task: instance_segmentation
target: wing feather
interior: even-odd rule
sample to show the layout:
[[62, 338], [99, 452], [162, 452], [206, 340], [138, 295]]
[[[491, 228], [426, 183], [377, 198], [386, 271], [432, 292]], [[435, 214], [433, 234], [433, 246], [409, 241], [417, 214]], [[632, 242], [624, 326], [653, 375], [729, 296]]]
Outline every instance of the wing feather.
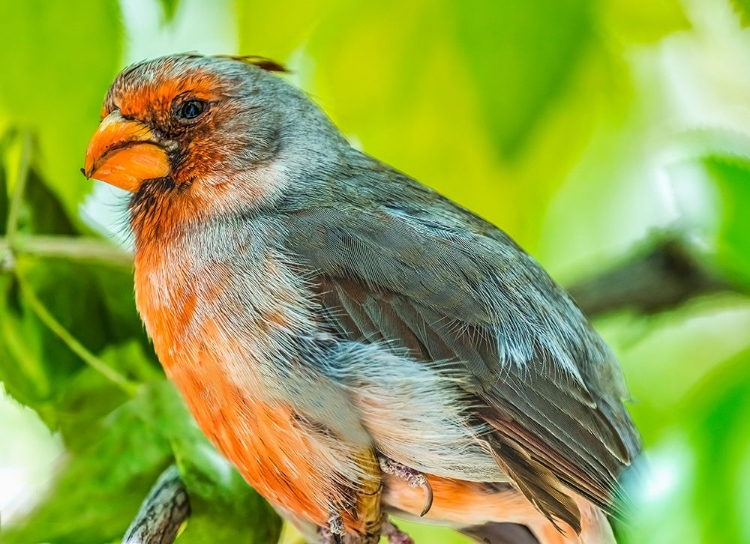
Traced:
[[572, 301], [532, 260], [501, 231], [406, 178], [399, 179], [406, 189], [396, 201], [382, 203], [375, 212], [356, 205], [291, 210], [285, 220], [285, 247], [302, 261], [334, 328], [342, 337], [367, 342], [386, 342], [407, 350], [416, 360], [449, 362], [467, 375], [467, 392], [477, 399], [476, 417], [490, 424], [495, 431], [491, 438], [496, 461], [514, 482], [549, 518], [562, 520], [577, 529], [580, 525], [578, 509], [566, 490], [571, 489], [611, 512], [620, 474], [639, 451], [639, 439], [622, 400], [627, 396], [617, 362]]

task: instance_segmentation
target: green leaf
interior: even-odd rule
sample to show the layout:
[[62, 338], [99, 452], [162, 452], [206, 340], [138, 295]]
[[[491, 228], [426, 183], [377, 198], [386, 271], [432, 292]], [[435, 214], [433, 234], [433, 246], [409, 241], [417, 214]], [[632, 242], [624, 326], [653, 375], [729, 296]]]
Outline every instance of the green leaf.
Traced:
[[[723, 363], [711, 373], [686, 397], [682, 403], [692, 422], [691, 439], [697, 455], [696, 476], [693, 498], [695, 511], [701, 512], [701, 524], [702, 542], [714, 541], [715, 535], [722, 534], [724, 541], [741, 541], [739, 523], [746, 515], [745, 506], [734, 499], [740, 496], [741, 471], [748, 451], [747, 424], [750, 414], [750, 349]], [[721, 493], [716, 493], [716, 488], [725, 490]]]
[[415, 542], [420, 543], [424, 542], [426, 543], [433, 542], [443, 544], [471, 544], [475, 541], [464, 536], [449, 528], [410, 521], [406, 521], [394, 519], [396, 526], [410, 536]]
[[240, 2], [242, 51], [284, 56], [293, 50], [294, 75], [343, 132], [369, 153], [420, 180], [521, 238], [537, 223], [553, 188], [563, 179], [587, 145], [605, 106], [604, 89], [620, 88], [620, 66], [613, 62], [598, 32], [591, 0], [508, 2], [415, 1], [416, 2], [325, 2], [319, 10], [305, 3], [299, 8], [271, 2]]
[[[99, 426], [97, 422], [129, 400], [127, 396], [120, 388], [92, 368], [85, 367], [72, 376], [61, 393], [56, 406], [59, 420], [60, 431], [65, 439], [66, 447], [73, 452], [84, 450], [98, 440]], [[136, 340], [131, 340], [122, 344], [109, 346], [99, 355], [102, 361], [122, 374], [138, 376], [143, 382], [162, 382], [163, 376], [152, 364], [153, 356], [150, 348], [145, 348]], [[153, 384], [145, 387], [155, 387]]]
[[535, 0], [523, 2], [454, 2], [458, 43], [467, 65], [477, 83], [476, 87], [482, 104], [482, 116], [496, 143], [496, 148], [504, 157], [516, 157], [568, 83], [593, 37], [593, 21], [590, 0]]
[[169, 23], [173, 20], [178, 6], [178, 0], [160, 0], [162, 8], [164, 14], [165, 22]]
[[287, 61], [291, 54], [305, 42], [313, 32], [319, 22], [332, 8], [341, 3], [341, 0], [326, 0], [315, 2], [300, 0], [293, 0], [282, 5], [275, 0], [237, 0], [235, 4], [240, 41], [239, 50], [241, 54], [249, 54], [262, 56], [282, 62]]
[[727, 274], [750, 287], [750, 221], [748, 213], [748, 203], [750, 203], [750, 160], [742, 158], [710, 157], [703, 161], [704, 166], [720, 191], [722, 210], [721, 226], [718, 235], [716, 251], [718, 263]]
[[29, 172], [23, 199], [26, 207], [26, 225], [19, 225], [21, 231], [26, 230], [30, 233], [39, 234], [70, 235], [77, 234], [77, 229], [72, 219], [75, 215], [69, 215], [59, 198], [42, 179], [38, 171], [32, 168]]
[[88, 141], [96, 128], [104, 95], [121, 61], [122, 33], [117, 0], [99, 0], [76, 2], [48, 2], [41, 0], [30, 0], [23, 2], [0, 2], [0, 18], [3, 22], [3, 30], [0, 34], [0, 63], [3, 67], [3, 83], [0, 87], [0, 117], [13, 125], [30, 129], [35, 133], [39, 151], [36, 159], [45, 181], [62, 202], [70, 217], [77, 218], [78, 206], [92, 185], [80, 173]]
[[750, 24], [750, 0], [730, 0], [734, 8], [738, 13], [741, 18], [743, 25], [746, 26]]
[[35, 408], [49, 425], [53, 425], [50, 397], [53, 387], [52, 380], [42, 355], [42, 345], [41, 330], [32, 316], [19, 312], [17, 286], [10, 275], [2, 275], [0, 279], [0, 291], [3, 295], [0, 299], [0, 336], [4, 340], [0, 345], [0, 379], [4, 384], [6, 392], [22, 404]]
[[[132, 278], [129, 272], [104, 266], [88, 265], [57, 259], [39, 259], [24, 257], [18, 260], [17, 267], [35, 295], [60, 324], [87, 348], [129, 378], [144, 381], [160, 377], [161, 373], [135, 310], [132, 294]], [[51, 429], [61, 429], [66, 437], [83, 434], [67, 432], [66, 423], [68, 408], [70, 389], [76, 390], [83, 370], [90, 370], [79, 356], [38, 318], [12, 279], [6, 275], [0, 285], [0, 326], [4, 340], [0, 345], [0, 351], [6, 355], [0, 359], [0, 379], [5, 380], [8, 393], [22, 403], [36, 410]], [[109, 351], [129, 349], [125, 356], [113, 357]], [[102, 394], [106, 397], [119, 399], [116, 388]], [[83, 396], [94, 391], [83, 389]]]
[[[263, 544], [276, 541], [280, 532], [280, 520], [270, 507], [212, 447], [194, 423], [182, 400], [170, 382], [159, 380], [143, 386], [134, 398], [126, 401], [121, 392], [89, 367], [80, 372], [69, 386], [60, 412], [70, 456], [48, 497], [21, 523], [2, 534], [2, 542], [9, 544], [44, 541], [53, 543], [74, 542], [81, 544], [109, 541], [120, 538], [163, 468], [176, 459], [190, 496], [191, 516], [178, 542], [230, 544], [243, 542]], [[145, 355], [135, 343], [109, 349], [105, 357], [111, 363], [137, 358], [145, 360]]]
[[343, 132], [368, 153], [426, 183], [485, 217], [503, 220], [503, 226], [511, 225], [519, 210], [511, 198], [506, 198], [510, 186], [500, 165], [479, 104], [475, 80], [455, 39], [459, 2], [423, 2], [342, 2], [321, 13], [301, 56], [301, 78], [310, 93]]
[[[105, 416], [91, 423], [93, 428], [84, 447], [78, 448], [65, 460], [51, 492], [31, 513], [17, 525], [7, 528], [1, 535], [3, 544], [26, 544], [32, 542], [98, 544], [120, 538], [138, 510], [139, 506], [160, 473], [172, 460], [171, 446], [163, 431], [143, 415], [150, 412], [150, 389], [144, 388], [138, 396], [114, 409]], [[85, 402], [98, 404], [101, 399], [94, 395]]]
[[[4, 234], [5, 232], [7, 222], [9, 203], [9, 195], [6, 172], [4, 168], [0, 164], [0, 234]], [[4, 143], [5, 138], [0, 138], [0, 156], [3, 156], [5, 151], [2, 144]]]

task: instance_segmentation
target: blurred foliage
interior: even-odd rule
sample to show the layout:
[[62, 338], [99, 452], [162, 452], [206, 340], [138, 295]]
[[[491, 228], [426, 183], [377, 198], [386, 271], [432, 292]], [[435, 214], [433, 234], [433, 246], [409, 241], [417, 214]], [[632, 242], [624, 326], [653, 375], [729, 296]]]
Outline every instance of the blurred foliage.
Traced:
[[745, 206], [750, 200], [750, 162], [747, 158], [727, 157], [707, 157], [703, 162], [709, 176], [715, 181], [720, 193], [723, 214], [716, 248], [717, 258], [721, 267], [738, 280], [750, 285], [750, 229], [748, 210]]
[[[0, 264], [0, 378], [8, 395], [35, 410], [48, 427], [61, 435], [66, 449], [50, 490], [27, 516], [3, 527], [2, 542], [99, 543], [117, 541], [161, 470], [176, 461], [190, 493], [194, 513], [177, 542], [273, 542], [279, 529], [275, 515], [207, 443], [162, 375], [132, 304], [132, 271], [95, 224], [85, 220], [80, 207], [93, 187], [78, 172], [108, 84], [128, 57], [123, 6], [158, 14], [160, 35], [175, 36], [192, 21], [210, 25], [210, 10], [232, 9], [237, 26], [220, 30], [236, 39], [239, 53], [263, 55], [289, 63], [292, 81], [306, 89], [356, 145], [425, 182], [504, 228], [558, 277], [569, 284], [612, 268], [657, 229], [675, 232], [702, 263], [746, 294], [750, 277], [750, 78], [749, 2], [742, 0], [593, 0], [461, 1], [237, 0], [232, 3], [195, 0], [92, 0], [85, 2], [0, 0]], [[637, 493], [642, 500], [630, 524], [618, 532], [628, 542], [750, 542], [750, 433], [750, 302], [736, 293], [694, 300], [679, 308], [648, 317], [619, 312], [595, 322], [621, 359], [634, 397], [633, 413], [644, 436], [652, 477]], [[449, 531], [404, 523], [418, 542], [465, 542]], [[203, 48], [197, 34], [187, 49]]]
[[48, 187], [62, 202], [74, 221], [78, 221], [77, 207], [91, 188], [80, 182], [81, 145], [96, 128], [103, 92], [117, 71], [121, 60], [123, 30], [120, 24], [118, 5], [115, 0], [72, 2], [33, 0], [26, 2], [3, 0], [0, 4], [0, 19], [2, 23], [0, 61], [5, 68], [0, 93], [0, 127], [19, 127], [33, 131], [38, 147], [36, 156], [40, 172], [48, 182]]

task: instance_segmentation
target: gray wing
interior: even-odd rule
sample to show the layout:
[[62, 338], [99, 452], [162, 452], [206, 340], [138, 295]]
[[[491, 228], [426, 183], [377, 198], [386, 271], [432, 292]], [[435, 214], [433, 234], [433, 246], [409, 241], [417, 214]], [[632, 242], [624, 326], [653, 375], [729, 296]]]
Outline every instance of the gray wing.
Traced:
[[[408, 350], [414, 358], [424, 361], [449, 361], [472, 378], [467, 392], [476, 400], [475, 416], [497, 430], [490, 437], [499, 464], [518, 486], [550, 519], [557, 518], [579, 528], [579, 511], [565, 489], [571, 489], [606, 509], [611, 509], [619, 475], [639, 451], [638, 435], [622, 402], [627, 395], [618, 364], [576, 306], [539, 266], [501, 231], [411, 180], [400, 178], [396, 197], [367, 206], [354, 200], [363, 189], [339, 199], [341, 206], [299, 209], [288, 213], [285, 219], [286, 249], [301, 258], [332, 324], [343, 338], [367, 342], [388, 341]], [[385, 194], [393, 194], [393, 187], [383, 187]]]

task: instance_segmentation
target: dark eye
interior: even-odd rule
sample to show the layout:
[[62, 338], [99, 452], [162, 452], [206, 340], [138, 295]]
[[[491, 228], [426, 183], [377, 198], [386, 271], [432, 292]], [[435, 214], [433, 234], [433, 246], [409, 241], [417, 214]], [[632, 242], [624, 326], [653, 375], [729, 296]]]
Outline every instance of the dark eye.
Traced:
[[178, 119], [185, 120], [192, 120], [197, 118], [202, 115], [206, 108], [205, 102], [198, 100], [187, 100], [177, 107], [175, 114]]

